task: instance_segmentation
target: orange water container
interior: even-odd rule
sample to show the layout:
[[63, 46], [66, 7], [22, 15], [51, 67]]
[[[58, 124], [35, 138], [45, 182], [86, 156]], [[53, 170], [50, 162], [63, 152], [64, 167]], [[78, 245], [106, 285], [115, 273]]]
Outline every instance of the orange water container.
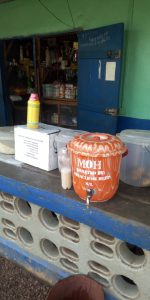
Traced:
[[85, 134], [81, 134], [77, 136], [68, 143], [68, 148], [71, 152], [72, 156], [72, 165], [73, 183], [74, 189], [76, 193], [80, 198], [84, 200], [89, 204], [90, 201], [95, 202], [102, 202], [108, 200], [113, 197], [116, 192], [118, 188], [119, 183], [120, 165], [123, 154], [127, 153], [127, 149], [118, 137], [103, 133], [87, 133]]

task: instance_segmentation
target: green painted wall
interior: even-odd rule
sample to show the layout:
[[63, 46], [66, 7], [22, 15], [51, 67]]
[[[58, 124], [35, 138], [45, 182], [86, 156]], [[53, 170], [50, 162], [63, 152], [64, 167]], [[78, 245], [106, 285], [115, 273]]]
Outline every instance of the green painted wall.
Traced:
[[[150, 75], [149, 77], [150, 64], [150, 1], [148, 0], [69, 0], [70, 8], [72, 12], [74, 23], [72, 20], [66, 0], [17, 0], [0, 5], [0, 37], [2, 38], [16, 36], [24, 36], [36, 34], [60, 32], [72, 30], [75, 28], [79, 28], [88, 29], [120, 22], [125, 22], [125, 41], [124, 62], [121, 99], [120, 104], [120, 113], [125, 116], [139, 118], [150, 119], [150, 102], [149, 98], [150, 92]], [[47, 6], [48, 10], [40, 4], [40, 1]]]
[[128, 116], [133, 117], [148, 119], [150, 119], [150, 0], [134, 0], [134, 7], [132, 19], [129, 27], [128, 42], [128, 46], [126, 54], [125, 66], [124, 79], [123, 89], [122, 106], [121, 113]]

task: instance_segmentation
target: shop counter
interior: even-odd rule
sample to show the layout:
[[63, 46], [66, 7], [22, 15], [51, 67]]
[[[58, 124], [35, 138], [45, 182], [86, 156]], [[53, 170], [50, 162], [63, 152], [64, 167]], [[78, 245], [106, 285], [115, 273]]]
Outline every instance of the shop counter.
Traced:
[[[47, 172], [26, 165], [14, 166], [0, 161], [0, 177], [1, 205], [0, 209], [1, 213], [0, 250], [1, 254], [18, 263], [34, 273], [41, 278], [48, 281], [53, 284], [58, 280], [71, 274], [84, 273], [90, 275], [104, 286], [106, 293], [106, 299], [140, 299], [144, 296], [143, 300], [148, 299], [146, 295], [150, 293], [148, 283], [145, 282], [143, 291], [140, 281], [143, 277], [143, 272], [150, 272], [148, 266], [150, 260], [149, 256], [150, 244], [150, 188], [138, 188], [127, 185], [121, 182], [117, 194], [110, 200], [103, 203], [91, 203], [89, 207], [75, 194], [73, 190], [63, 190], [61, 187], [60, 175], [58, 170]], [[18, 207], [15, 203], [18, 198], [28, 203], [33, 212], [30, 216], [24, 209], [24, 214], [19, 214]], [[49, 211], [55, 215], [57, 220], [50, 225], [47, 212]], [[15, 211], [11, 211], [10, 206], [12, 200]], [[126, 295], [125, 283], [129, 289], [129, 294]], [[70, 257], [66, 249], [70, 249]], [[37, 253], [41, 250], [41, 256]], [[43, 215], [45, 219], [45, 224], [43, 220]], [[14, 231], [14, 236], [10, 233]], [[138, 274], [141, 269], [141, 275]], [[6, 202], [10, 203], [5, 206]], [[34, 245], [32, 250], [32, 242]]]

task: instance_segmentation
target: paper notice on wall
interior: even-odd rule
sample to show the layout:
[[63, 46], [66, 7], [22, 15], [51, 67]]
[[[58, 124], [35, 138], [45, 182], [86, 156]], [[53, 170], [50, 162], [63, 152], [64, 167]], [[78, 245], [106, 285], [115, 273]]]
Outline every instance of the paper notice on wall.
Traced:
[[106, 62], [106, 69], [105, 80], [108, 81], [115, 81], [116, 66], [116, 62]]

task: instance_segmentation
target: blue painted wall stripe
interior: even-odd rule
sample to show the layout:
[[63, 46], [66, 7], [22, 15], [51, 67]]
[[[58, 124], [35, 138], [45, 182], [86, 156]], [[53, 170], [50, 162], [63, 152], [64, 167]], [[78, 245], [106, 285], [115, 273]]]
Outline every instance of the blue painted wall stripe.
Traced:
[[150, 119], [140, 119], [128, 117], [120, 116], [118, 118], [117, 132], [120, 132], [121, 130], [128, 129], [139, 129], [150, 130]]
[[31, 271], [37, 275], [38, 275], [38, 273], [40, 278], [49, 282], [54, 285], [57, 281], [70, 275], [68, 272], [61, 269], [50, 263], [46, 260], [41, 259], [35, 256], [21, 248], [14, 243], [5, 239], [0, 237], [0, 254], [4, 257], [8, 258], [12, 261], [17, 262], [17, 264], [24, 266], [27, 270]]
[[[40, 278], [48, 282], [52, 285], [56, 283], [58, 281], [71, 275], [73, 275], [61, 269], [50, 263], [46, 260], [42, 260], [17, 246], [12, 242], [7, 240], [0, 237], [0, 255], [7, 258], [12, 261], [20, 265]], [[116, 298], [112, 297], [109, 293], [105, 293], [105, 300], [116, 300]]]

